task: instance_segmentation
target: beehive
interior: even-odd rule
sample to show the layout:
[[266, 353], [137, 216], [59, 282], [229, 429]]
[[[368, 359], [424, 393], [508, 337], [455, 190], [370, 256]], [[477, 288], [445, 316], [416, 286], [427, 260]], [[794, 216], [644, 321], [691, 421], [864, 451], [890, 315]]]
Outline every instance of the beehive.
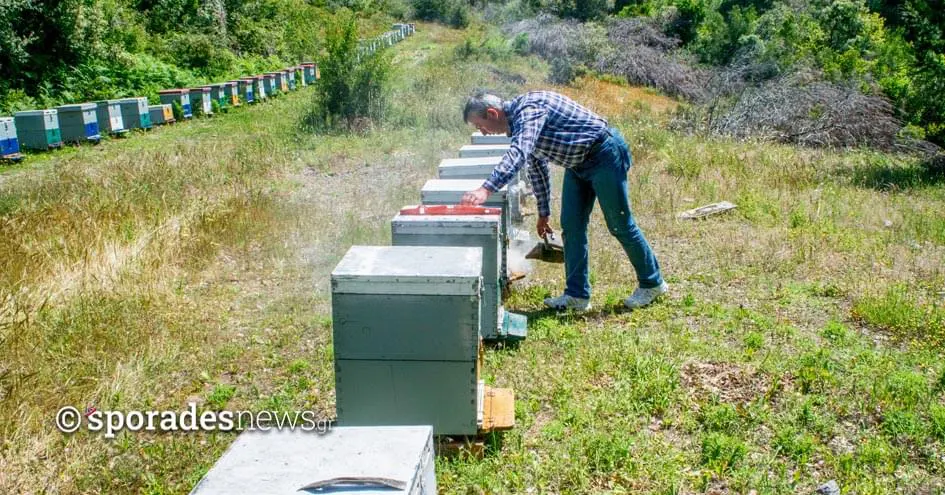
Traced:
[[241, 106], [241, 101], [238, 81], [229, 81], [222, 84], [224, 97], [228, 106], [236, 107]]
[[[299, 428], [268, 431], [243, 431], [190, 493], [194, 495], [293, 495], [301, 493], [340, 493], [356, 495], [433, 495], [437, 494], [432, 428], [428, 425], [414, 426], [362, 427], [334, 427], [326, 433], [308, 432]], [[342, 478], [381, 481], [387, 484], [368, 484], [340, 483]], [[325, 482], [324, 488], [301, 489], [320, 482]]]
[[173, 89], [158, 92], [161, 104], [172, 104], [176, 103], [180, 106], [183, 118], [188, 119], [192, 118], [193, 114], [193, 110], [191, 104], [189, 91], [185, 89]]
[[459, 158], [489, 157], [502, 156], [509, 150], [510, 145], [492, 144], [484, 145], [465, 145], [460, 148], [459, 153]]
[[89, 141], [98, 143], [101, 139], [96, 110], [96, 104], [92, 103], [82, 103], [84, 104], [64, 105], [56, 108], [58, 115], [60, 132], [63, 141], [71, 143], [80, 143]]
[[161, 104], [159, 105], [153, 105], [149, 106], [149, 112], [152, 124], [155, 125], [164, 125], [176, 122], [171, 105], [167, 104]]
[[295, 72], [295, 79], [298, 85], [302, 87], [307, 86], [308, 82], [305, 77], [304, 71], [304, 67], [300, 65], [294, 68]]
[[117, 135], [127, 132], [122, 114], [121, 105], [119, 100], [104, 100], [95, 102], [97, 107], [96, 110], [98, 124], [101, 132]]
[[[423, 211], [434, 207], [414, 207], [405, 209], [391, 220], [392, 246], [449, 246], [480, 247], [483, 251], [482, 276], [482, 303], [480, 312], [481, 334], [483, 338], [493, 340], [520, 336], [516, 333], [510, 336], [504, 311], [500, 311], [501, 305], [501, 278], [500, 274], [502, 245], [500, 239], [501, 211], [493, 208], [494, 214], [478, 215], [465, 215], [439, 214], [435, 211]], [[477, 208], [489, 212], [487, 208]]]
[[271, 78], [270, 85], [267, 89], [269, 90], [269, 94], [273, 96], [277, 96], [284, 91], [282, 88], [283, 75], [277, 71], [272, 73], [267, 73], [267, 77]]
[[150, 129], [152, 125], [151, 122], [148, 102], [147, 98], [141, 97], [129, 98], [119, 100], [122, 116], [125, 126], [129, 129]]
[[295, 68], [288, 68], [284, 70], [286, 76], [289, 90], [297, 90], [296, 79]]
[[16, 126], [12, 117], [0, 117], [0, 157], [9, 159], [18, 158], [20, 155], [20, 148], [18, 139], [16, 133]]
[[[421, 203], [425, 205], [459, 205], [465, 193], [479, 188], [482, 184], [482, 180], [433, 179], [426, 182], [421, 191]], [[507, 252], [511, 227], [511, 219], [508, 200], [508, 188], [504, 187], [498, 191], [490, 195], [485, 203], [480, 206], [502, 208], [502, 217], [500, 237], [502, 244], [500, 277], [503, 285], [507, 284], [508, 277], [507, 272], [508, 260]]]
[[480, 132], [476, 132], [471, 135], [471, 145], [506, 145], [510, 144], [511, 140], [509, 136], [501, 134], [496, 134], [484, 135]]
[[316, 79], [315, 74], [315, 63], [307, 63], [303, 65], [304, 78], [307, 84], [314, 84]]
[[482, 249], [469, 247], [353, 246], [332, 273], [332, 307], [337, 411], [339, 423], [345, 426], [432, 424], [436, 434], [466, 435], [477, 433], [480, 408], [478, 366], [480, 323]]
[[26, 149], [45, 150], [62, 146], [61, 132], [59, 127], [57, 112], [54, 108], [45, 110], [23, 111], [15, 113], [14, 117], [18, 140], [21, 146]]
[[266, 84], [266, 80], [265, 76], [260, 75], [258, 76], [253, 76], [253, 86], [254, 96], [259, 102], [268, 98]]
[[190, 93], [193, 111], [197, 115], [213, 115], [210, 91], [211, 91], [209, 87], [200, 87], [198, 88], [191, 88]]
[[494, 169], [502, 160], [501, 156], [494, 157], [466, 158], [443, 159], [438, 166], [438, 177], [441, 179], [471, 179], [484, 180], [491, 176]]
[[225, 93], [226, 84], [222, 83], [215, 83], [207, 86], [210, 90], [210, 97], [212, 101], [216, 102], [220, 110], [225, 110], [229, 105], [228, 99]]
[[238, 88], [240, 96], [248, 103], [251, 104], [255, 103], [254, 78], [244, 78], [239, 80], [238, 81]]

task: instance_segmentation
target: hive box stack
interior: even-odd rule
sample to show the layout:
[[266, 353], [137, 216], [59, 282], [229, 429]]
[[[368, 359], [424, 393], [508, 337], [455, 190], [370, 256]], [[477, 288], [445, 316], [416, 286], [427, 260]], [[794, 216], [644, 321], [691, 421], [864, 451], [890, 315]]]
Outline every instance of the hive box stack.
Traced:
[[256, 100], [261, 102], [267, 99], [268, 97], [266, 86], [266, 81], [265, 76], [258, 75], [252, 77], [254, 97]]
[[483, 251], [482, 276], [482, 302], [480, 314], [480, 332], [483, 338], [488, 340], [511, 339], [521, 339], [526, 336], [527, 319], [523, 316], [505, 312], [501, 304], [501, 259], [502, 247], [500, 235], [501, 210], [494, 208], [438, 206], [405, 207], [391, 222], [393, 246], [449, 246], [480, 247]]
[[176, 121], [175, 117], [174, 117], [172, 108], [170, 104], [161, 104], [159, 105], [153, 105], [149, 106], [149, 112], [151, 121], [153, 125], [164, 125], [172, 123]]
[[211, 91], [209, 87], [190, 88], [190, 96], [192, 107], [194, 110], [195, 114], [209, 116], [213, 114], [210, 91]]
[[228, 102], [225, 93], [225, 84], [221, 83], [209, 84], [211, 85], [206, 86], [210, 91], [210, 96], [211, 100], [217, 103], [218, 107], [221, 111], [225, 111], [228, 106]]
[[241, 106], [239, 87], [239, 81], [229, 81], [224, 83], [223, 84], [223, 89], [224, 97], [227, 103], [227, 105], [235, 107]]
[[223, 455], [190, 493], [194, 495], [289, 495], [303, 493], [340, 493], [356, 495], [433, 495], [437, 494], [432, 433], [431, 426], [337, 427], [323, 434], [300, 430], [260, 431], [246, 431], [239, 435]]
[[19, 142], [16, 133], [16, 128], [13, 117], [0, 117], [0, 158], [11, 160], [18, 160], [22, 157], [20, 150]]
[[172, 104], [177, 103], [181, 109], [182, 117], [185, 119], [190, 119], [193, 115], [190, 99], [190, 94], [188, 90], [184, 89], [174, 89], [170, 90], [164, 90], [159, 92], [159, 96], [161, 104]]
[[[482, 185], [482, 180], [454, 180], [434, 179], [426, 182], [421, 190], [421, 204], [426, 205], [457, 205], [461, 204], [462, 197], [466, 192], [474, 190]], [[501, 253], [500, 279], [503, 287], [508, 284], [508, 259], [507, 252], [511, 227], [507, 190], [506, 186], [498, 191], [491, 194], [482, 206], [502, 209], [502, 218], [500, 227]]]
[[502, 156], [496, 156], [492, 157], [470, 158], [461, 158], [445, 159], [441, 161], [438, 167], [438, 177], [441, 179], [469, 179], [484, 180], [489, 177], [494, 169], [502, 160]]
[[316, 78], [315, 75], [315, 63], [303, 63], [303, 72], [306, 83], [310, 85], [315, 83]]
[[26, 149], [45, 150], [62, 146], [62, 142], [57, 112], [54, 108], [44, 110], [24, 111], [15, 113], [14, 118], [18, 140], [21, 146]]
[[114, 135], [119, 135], [127, 132], [122, 114], [120, 100], [105, 100], [96, 102], [96, 107], [97, 121], [101, 132], [105, 132]]
[[61, 137], [64, 142], [75, 143], [80, 143], [88, 141], [98, 143], [101, 139], [96, 111], [96, 104], [92, 103], [82, 103], [84, 104], [64, 105], [57, 108]]
[[244, 78], [237, 81], [239, 93], [242, 98], [249, 104], [253, 104], [256, 102], [254, 86], [254, 78]]
[[479, 381], [479, 364], [482, 249], [469, 247], [353, 246], [331, 274], [337, 419], [342, 426], [432, 425], [436, 435], [474, 435], [479, 429], [483, 389]]
[[152, 126], [148, 102], [147, 98], [141, 97], [136, 98], [128, 98], [119, 100], [122, 116], [125, 126], [129, 129], [150, 129]]
[[509, 136], [501, 134], [496, 134], [484, 135], [480, 132], [476, 132], [471, 135], [471, 145], [508, 145], [511, 141]]

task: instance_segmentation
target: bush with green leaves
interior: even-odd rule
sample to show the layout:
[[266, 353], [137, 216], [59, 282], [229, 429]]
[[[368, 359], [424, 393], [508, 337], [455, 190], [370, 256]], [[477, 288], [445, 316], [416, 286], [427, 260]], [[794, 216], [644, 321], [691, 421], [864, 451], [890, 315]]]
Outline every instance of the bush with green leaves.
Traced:
[[385, 50], [359, 52], [358, 28], [355, 18], [349, 14], [342, 14], [326, 26], [325, 42], [327, 57], [321, 63], [321, 79], [316, 86], [315, 105], [306, 118], [305, 126], [310, 129], [350, 128], [360, 128], [383, 117], [387, 106], [388, 81], [391, 73], [390, 58]]

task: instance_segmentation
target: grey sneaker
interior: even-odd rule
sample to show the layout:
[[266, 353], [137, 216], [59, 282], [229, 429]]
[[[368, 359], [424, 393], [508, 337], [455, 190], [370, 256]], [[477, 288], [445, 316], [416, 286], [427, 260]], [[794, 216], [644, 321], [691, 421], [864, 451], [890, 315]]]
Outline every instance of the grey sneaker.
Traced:
[[661, 285], [653, 288], [637, 288], [633, 293], [633, 294], [624, 300], [624, 304], [627, 308], [632, 309], [640, 308], [650, 304], [662, 295], [668, 292], [669, 286], [664, 281]]
[[544, 303], [547, 307], [555, 309], [568, 309], [578, 311], [580, 312], [589, 310], [591, 308], [590, 299], [578, 298], [563, 294], [564, 295], [544, 299]]

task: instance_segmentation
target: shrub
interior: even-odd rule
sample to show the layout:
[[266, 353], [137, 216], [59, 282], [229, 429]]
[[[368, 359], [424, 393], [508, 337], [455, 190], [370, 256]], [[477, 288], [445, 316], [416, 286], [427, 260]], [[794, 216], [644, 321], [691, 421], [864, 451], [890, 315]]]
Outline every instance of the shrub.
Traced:
[[335, 20], [329, 23], [326, 29], [325, 45], [328, 53], [322, 64], [322, 77], [316, 87], [314, 108], [306, 118], [305, 126], [311, 129], [334, 127], [350, 128], [359, 127], [368, 122], [382, 117], [386, 107], [386, 92], [391, 69], [387, 53], [383, 50], [372, 53], [358, 53], [358, 32], [355, 20], [350, 14], [340, 14]]

